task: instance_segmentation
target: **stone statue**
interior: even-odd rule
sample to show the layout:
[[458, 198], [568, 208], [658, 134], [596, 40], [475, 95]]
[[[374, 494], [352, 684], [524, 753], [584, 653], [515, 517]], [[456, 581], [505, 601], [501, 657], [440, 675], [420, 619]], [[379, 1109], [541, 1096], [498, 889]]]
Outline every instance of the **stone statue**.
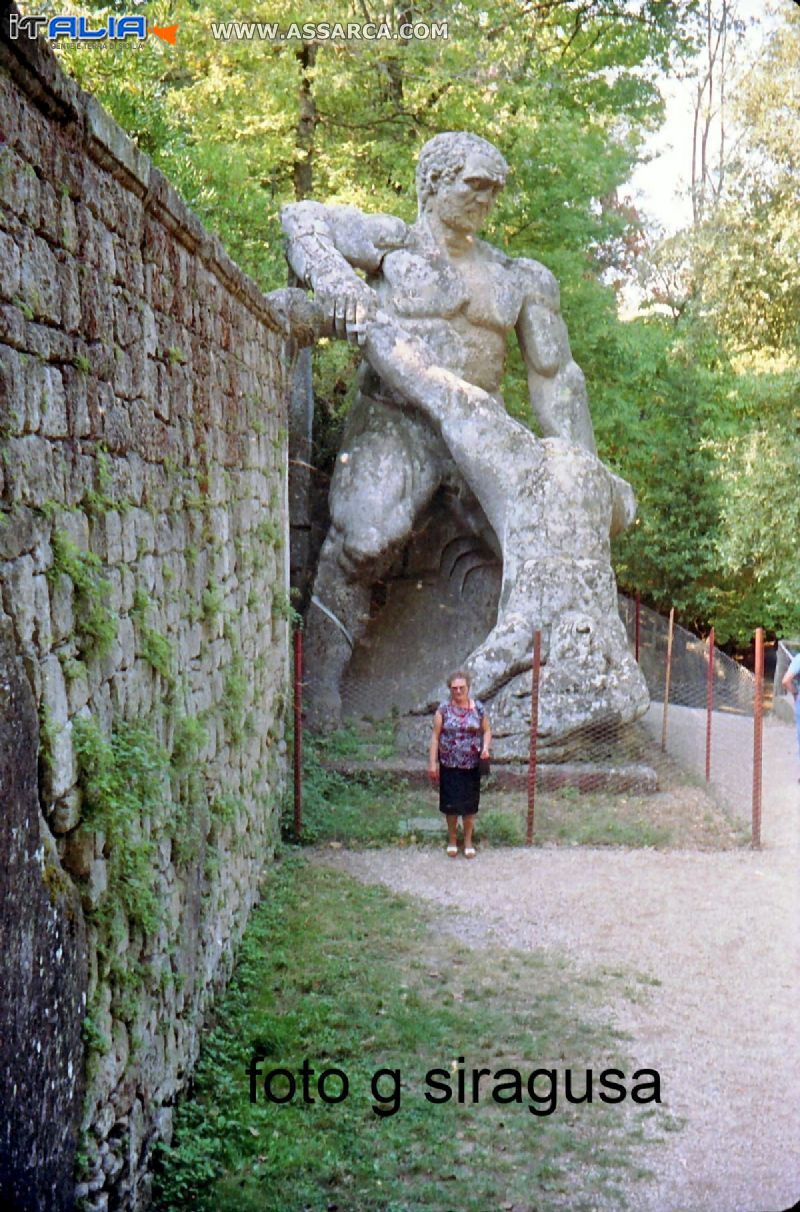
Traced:
[[[494, 146], [473, 134], [449, 132], [435, 136], [422, 149], [417, 166], [418, 220], [411, 226], [389, 215], [366, 215], [355, 208], [306, 202], [288, 205], [282, 213], [290, 264], [300, 280], [313, 287], [331, 331], [364, 347], [357, 398], [350, 412], [330, 494], [331, 527], [320, 556], [306, 634], [312, 722], [334, 727], [340, 716], [339, 686], [352, 650], [368, 622], [371, 588], [409, 538], [415, 520], [441, 484], [466, 481], [492, 528], [503, 557], [503, 579], [496, 626], [466, 661], [477, 696], [492, 700], [493, 723], [505, 716], [509, 735], [519, 731], [530, 680], [519, 675], [531, 665], [532, 633], [543, 632], [542, 727], [555, 739], [601, 719], [630, 720], [647, 708], [647, 692], [628, 648], [617, 610], [608, 536], [631, 522], [635, 508], [631, 489], [597, 460], [583, 375], [572, 357], [554, 276], [537, 261], [509, 257], [476, 236], [506, 180], [508, 165]], [[514, 327], [527, 368], [531, 403], [544, 440], [507, 416], [500, 393], [508, 331]]]

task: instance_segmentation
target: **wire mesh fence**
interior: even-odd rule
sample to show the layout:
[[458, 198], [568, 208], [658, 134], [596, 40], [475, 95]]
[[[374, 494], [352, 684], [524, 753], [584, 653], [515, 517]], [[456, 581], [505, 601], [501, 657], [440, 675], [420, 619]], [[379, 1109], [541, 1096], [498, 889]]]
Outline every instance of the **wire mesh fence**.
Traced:
[[666, 756], [675, 759], [683, 769], [704, 782], [719, 802], [742, 819], [752, 820], [754, 804], [754, 779], [757, 785], [760, 772], [753, 767], [758, 754], [760, 711], [763, 704], [756, 675], [714, 646], [713, 633], [704, 640], [674, 623], [674, 615], [663, 616], [620, 595], [619, 608], [632, 648], [636, 648], [638, 635], [638, 663], [644, 674], [650, 696], [650, 706], [641, 723], [653, 740], [652, 761], [659, 771]]
[[[622, 723], [609, 711], [584, 720], [566, 742], [555, 745], [545, 726], [534, 720], [530, 745], [517, 737], [516, 754], [502, 751], [502, 735], [495, 737], [502, 759], [493, 762], [491, 778], [484, 786], [490, 824], [493, 803], [514, 807], [515, 817], [493, 822], [499, 840], [521, 842], [542, 837], [536, 805], [544, 803], [550, 816], [544, 839], [597, 841], [596, 833], [578, 830], [576, 805], [588, 792], [607, 814], [607, 841], [627, 841], [626, 829], [608, 824], [625, 807], [642, 819], [638, 844], [657, 844], [665, 835], [658, 816], [681, 804], [670, 839], [673, 844], [702, 844], [703, 822], [721, 809], [749, 831], [754, 845], [760, 844], [761, 780], [761, 735], [764, 702], [763, 679], [715, 647], [712, 635], [702, 639], [659, 614], [620, 595], [619, 615], [647, 688], [650, 702], [635, 721]], [[335, 730], [313, 727], [306, 737], [305, 776], [298, 759], [293, 832], [309, 827], [302, 825], [302, 779], [316, 808], [316, 818], [331, 816], [335, 799], [362, 805], [348, 819], [363, 841], [380, 841], [399, 831], [413, 837], [437, 828], [434, 799], [428, 780], [428, 753], [435, 702], [410, 707], [408, 667], [411, 650], [376, 677], [374, 659], [370, 679], [343, 677]], [[298, 682], [314, 686], [313, 672], [295, 665]], [[528, 713], [540, 697], [540, 685], [531, 685], [526, 702]], [[491, 565], [473, 561], [476, 578], [493, 575]], [[562, 810], [571, 819], [559, 835], [552, 823]], [[546, 653], [542, 662], [542, 684], [546, 692]], [[364, 664], [370, 654], [353, 654]], [[763, 669], [763, 644], [758, 649]]]
[[776, 655], [774, 675], [772, 685], [773, 701], [777, 711], [783, 703], [783, 710], [779, 711], [780, 716], [789, 722], [793, 722], [794, 714], [793, 707], [782, 684], [785, 675], [792, 660], [800, 650], [800, 638], [779, 641], [776, 647]]

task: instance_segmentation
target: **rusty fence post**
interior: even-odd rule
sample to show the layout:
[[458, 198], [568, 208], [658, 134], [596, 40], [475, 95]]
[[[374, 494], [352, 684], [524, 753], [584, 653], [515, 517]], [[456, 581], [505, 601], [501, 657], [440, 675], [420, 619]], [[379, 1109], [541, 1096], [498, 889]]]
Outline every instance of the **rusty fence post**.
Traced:
[[537, 630], [534, 636], [531, 696], [531, 723], [528, 780], [528, 804], [526, 838], [526, 845], [532, 845], [534, 832], [535, 798], [535, 790], [537, 763], [538, 722], [539, 712], [539, 688], [541, 665], [541, 632]]
[[293, 741], [294, 755], [294, 833], [296, 839], [300, 840], [302, 829], [302, 690], [303, 656], [302, 631], [299, 627], [294, 630], [294, 683], [293, 687], [294, 721]]
[[638, 665], [640, 656], [641, 620], [641, 603], [640, 592], [637, 591], [635, 597], [635, 659]]
[[715, 632], [713, 626], [709, 632], [708, 643], [707, 703], [706, 735], [705, 772], [706, 781], [710, 782], [711, 771], [712, 720], [713, 716], [714, 681]]
[[761, 848], [762, 780], [763, 701], [764, 649], [764, 628], [757, 628], [755, 634], [755, 692], [753, 746], [752, 834], [752, 848]]
[[670, 611], [669, 620], [664, 693], [661, 746], [662, 751], [666, 751], [668, 720], [668, 711], [670, 687], [672, 661], [674, 626], [674, 606]]

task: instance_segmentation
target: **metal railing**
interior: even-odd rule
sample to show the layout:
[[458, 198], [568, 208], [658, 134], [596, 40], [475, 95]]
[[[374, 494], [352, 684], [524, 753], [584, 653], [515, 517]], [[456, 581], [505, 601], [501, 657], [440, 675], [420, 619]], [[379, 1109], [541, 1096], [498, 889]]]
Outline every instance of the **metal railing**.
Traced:
[[[675, 623], [673, 610], [667, 618], [627, 597], [619, 596], [619, 611], [651, 697], [650, 707], [642, 720], [627, 729], [597, 726], [587, 740], [586, 753], [590, 760], [608, 767], [631, 761], [644, 771], [641, 786], [629, 781], [630, 791], [652, 792], [679, 765], [727, 811], [750, 825], [753, 846], [761, 845], [762, 734], [764, 710], [763, 631], [756, 631], [756, 668], [753, 672], [715, 647], [713, 632], [704, 640]], [[532, 651], [531, 740], [527, 767], [521, 762], [519, 787], [527, 786], [528, 802], [526, 841], [533, 842], [537, 787], [558, 778], [559, 770], [548, 765], [537, 745], [538, 672], [541, 665]], [[299, 837], [302, 829], [302, 714], [302, 638], [298, 632], [295, 644], [295, 775], [294, 832]], [[405, 778], [424, 773], [426, 755], [420, 742], [418, 756], [401, 762], [397, 771]], [[369, 717], [373, 702], [363, 705], [352, 696], [343, 703], [345, 718], [354, 721]], [[780, 680], [792, 655], [788, 645], [780, 645], [775, 677], [776, 701], [781, 695]], [[378, 773], [395, 770], [391, 762], [373, 755], [372, 768]], [[577, 787], [596, 785], [586, 778]]]

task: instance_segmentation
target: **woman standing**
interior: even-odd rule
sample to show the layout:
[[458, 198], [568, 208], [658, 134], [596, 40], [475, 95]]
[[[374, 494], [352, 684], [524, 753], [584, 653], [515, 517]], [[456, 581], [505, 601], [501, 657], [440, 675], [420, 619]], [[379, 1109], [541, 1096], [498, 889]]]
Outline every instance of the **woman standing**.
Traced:
[[448, 830], [447, 855], [457, 857], [457, 829], [459, 815], [463, 821], [464, 855], [470, 860], [476, 854], [472, 841], [475, 815], [478, 811], [480, 794], [480, 762], [489, 758], [491, 731], [488, 717], [482, 703], [469, 698], [470, 678], [459, 669], [446, 680], [450, 691], [450, 701], [441, 704], [435, 713], [429, 755], [429, 777], [432, 783], [439, 783], [439, 810], [446, 815]]

